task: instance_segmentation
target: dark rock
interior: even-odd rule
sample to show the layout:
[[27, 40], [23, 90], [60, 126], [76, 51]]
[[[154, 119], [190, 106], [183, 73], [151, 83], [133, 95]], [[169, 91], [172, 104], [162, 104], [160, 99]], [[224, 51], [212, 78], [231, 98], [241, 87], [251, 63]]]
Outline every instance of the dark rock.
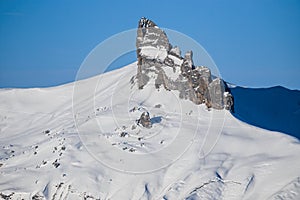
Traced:
[[7, 195], [1, 192], [0, 191], [0, 196], [2, 199], [7, 200], [11, 199], [14, 194], [14, 192], [12, 192], [12, 193]]
[[128, 136], [128, 133], [126, 132], [122, 132], [120, 135], [120, 137], [124, 137]]
[[156, 103], [155, 108], [161, 108], [161, 104], [157, 104]]
[[228, 92], [225, 92], [224, 95], [224, 103], [225, 109], [230, 110], [232, 112], [234, 112], [234, 99], [232, 94]]
[[156, 25], [154, 22], [144, 17], [142, 17], [139, 22], [139, 23], [138, 27], [141, 28], [151, 27], [155, 27]]
[[138, 121], [143, 127], [150, 128], [152, 127], [152, 125], [149, 113], [147, 112], [143, 112], [139, 120]]
[[44, 200], [45, 198], [45, 197], [39, 194], [34, 194], [36, 195], [32, 196], [32, 200]]
[[61, 165], [60, 164], [57, 159], [52, 163], [56, 169], [57, 168]]

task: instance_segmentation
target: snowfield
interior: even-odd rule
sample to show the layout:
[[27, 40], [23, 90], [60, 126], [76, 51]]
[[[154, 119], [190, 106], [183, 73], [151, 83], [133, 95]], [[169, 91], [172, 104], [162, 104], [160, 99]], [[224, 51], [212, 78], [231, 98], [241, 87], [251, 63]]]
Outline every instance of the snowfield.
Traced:
[[[109, 199], [113, 200], [158, 199], [178, 200], [217, 199], [300, 199], [300, 150], [299, 139], [277, 132], [270, 131], [250, 125], [237, 119], [227, 110], [209, 110], [203, 105], [198, 106], [187, 100], [177, 98], [178, 94], [173, 91], [167, 91], [162, 88], [158, 90], [150, 83], [142, 90], [138, 90], [132, 78], [136, 73], [137, 65], [134, 63], [120, 69], [74, 83], [48, 88], [16, 89], [0, 89], [0, 199]], [[144, 111], [149, 111], [153, 126], [149, 129], [137, 124], [137, 120]]]

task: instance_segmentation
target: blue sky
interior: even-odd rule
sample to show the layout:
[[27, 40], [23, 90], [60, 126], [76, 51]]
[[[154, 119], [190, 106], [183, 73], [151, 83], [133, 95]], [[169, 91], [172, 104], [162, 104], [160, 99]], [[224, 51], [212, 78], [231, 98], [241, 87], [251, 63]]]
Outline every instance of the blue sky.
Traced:
[[81, 64], [90, 51], [102, 41], [115, 34], [129, 29], [136, 28], [139, 18], [143, 16], [150, 18], [160, 26], [181, 32], [191, 37], [202, 45], [211, 56], [217, 65], [223, 78], [227, 81], [239, 85], [253, 87], [265, 87], [279, 85], [294, 89], [300, 89], [300, 1], [284, 0], [220, 1], [201, 1], [197, 0], [183, 1], [159, 1], [153, 0], [145, 1], [141, 0], [137, 1], [53, 1], [30, 1], [0, 0], [0, 87], [40, 87], [51, 86], [73, 81]]

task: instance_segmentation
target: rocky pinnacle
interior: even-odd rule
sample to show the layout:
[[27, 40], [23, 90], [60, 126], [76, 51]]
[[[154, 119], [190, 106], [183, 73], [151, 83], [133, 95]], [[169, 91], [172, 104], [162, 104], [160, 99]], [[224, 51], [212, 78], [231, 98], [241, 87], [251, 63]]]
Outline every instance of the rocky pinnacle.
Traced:
[[185, 53], [184, 57], [181, 56], [180, 48], [176, 46], [174, 47], [170, 44], [166, 33], [150, 20], [143, 17], [139, 21], [138, 26], [136, 42], [138, 66], [136, 79], [137, 79], [138, 88], [142, 89], [147, 85], [153, 85], [158, 89], [162, 87], [167, 90], [175, 90], [179, 91], [179, 97], [183, 99], [188, 99], [197, 104], [206, 104], [207, 108], [222, 109], [227, 109], [233, 111], [233, 97], [225, 82], [220, 78], [213, 78], [210, 69], [204, 66], [195, 66], [193, 62], [193, 52], [189, 51]]

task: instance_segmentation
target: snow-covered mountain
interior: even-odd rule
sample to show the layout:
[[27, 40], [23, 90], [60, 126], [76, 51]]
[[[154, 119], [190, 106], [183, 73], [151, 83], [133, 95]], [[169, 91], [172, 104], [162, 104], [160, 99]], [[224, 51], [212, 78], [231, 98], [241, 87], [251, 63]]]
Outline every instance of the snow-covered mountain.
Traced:
[[[235, 99], [235, 116], [230, 112], [233, 101], [230, 91], [222, 79], [211, 76], [209, 68], [193, 66], [190, 52], [181, 58], [179, 49], [166, 44], [165, 48], [146, 48], [138, 42], [138, 61], [116, 70], [72, 83], [50, 88], [14, 89], [0, 89], [0, 199], [109, 199], [113, 200], [158, 199], [178, 200], [215, 199], [300, 199], [300, 149], [299, 140], [289, 135], [260, 128], [246, 123], [248, 121], [258, 126], [268, 128], [272, 123], [261, 126], [265, 121], [279, 118], [270, 118], [270, 114], [262, 112], [261, 108], [249, 103], [243, 105], [249, 90], [235, 88], [231, 89], [233, 95], [237, 95]], [[270, 110], [280, 112], [284, 123], [291, 117], [295, 121], [299, 115], [299, 104], [294, 105], [299, 97], [288, 90], [285, 96], [292, 101], [279, 100], [281, 104], [268, 104]], [[159, 29], [154, 22], [144, 19], [138, 26]], [[280, 109], [284, 102], [289, 102], [288, 109]], [[150, 33], [164, 34], [157, 30]], [[250, 119], [255, 120], [261, 124], [253, 123]], [[147, 40], [148, 44], [157, 44]], [[251, 115], [255, 110], [257, 115]]]
[[[144, 199], [299, 199], [300, 189], [299, 157], [300, 147], [299, 140], [281, 133], [265, 130], [245, 123], [237, 119], [227, 110], [208, 110], [205, 105], [197, 105], [190, 101], [178, 98], [177, 93], [163, 89], [158, 90], [150, 85], [140, 90], [130, 82], [130, 77], [136, 74], [137, 64], [134, 63], [120, 69], [76, 83], [77, 87], [91, 87], [98, 82], [92, 106], [95, 110], [90, 110], [90, 98], [82, 90], [74, 106], [74, 116], [72, 110], [72, 96], [74, 85], [69, 84], [51, 88], [15, 89], [4, 89], [0, 91], [1, 126], [0, 142], [1, 146], [0, 189], [2, 199]], [[143, 109], [148, 109], [154, 126], [149, 129], [135, 124]]]

